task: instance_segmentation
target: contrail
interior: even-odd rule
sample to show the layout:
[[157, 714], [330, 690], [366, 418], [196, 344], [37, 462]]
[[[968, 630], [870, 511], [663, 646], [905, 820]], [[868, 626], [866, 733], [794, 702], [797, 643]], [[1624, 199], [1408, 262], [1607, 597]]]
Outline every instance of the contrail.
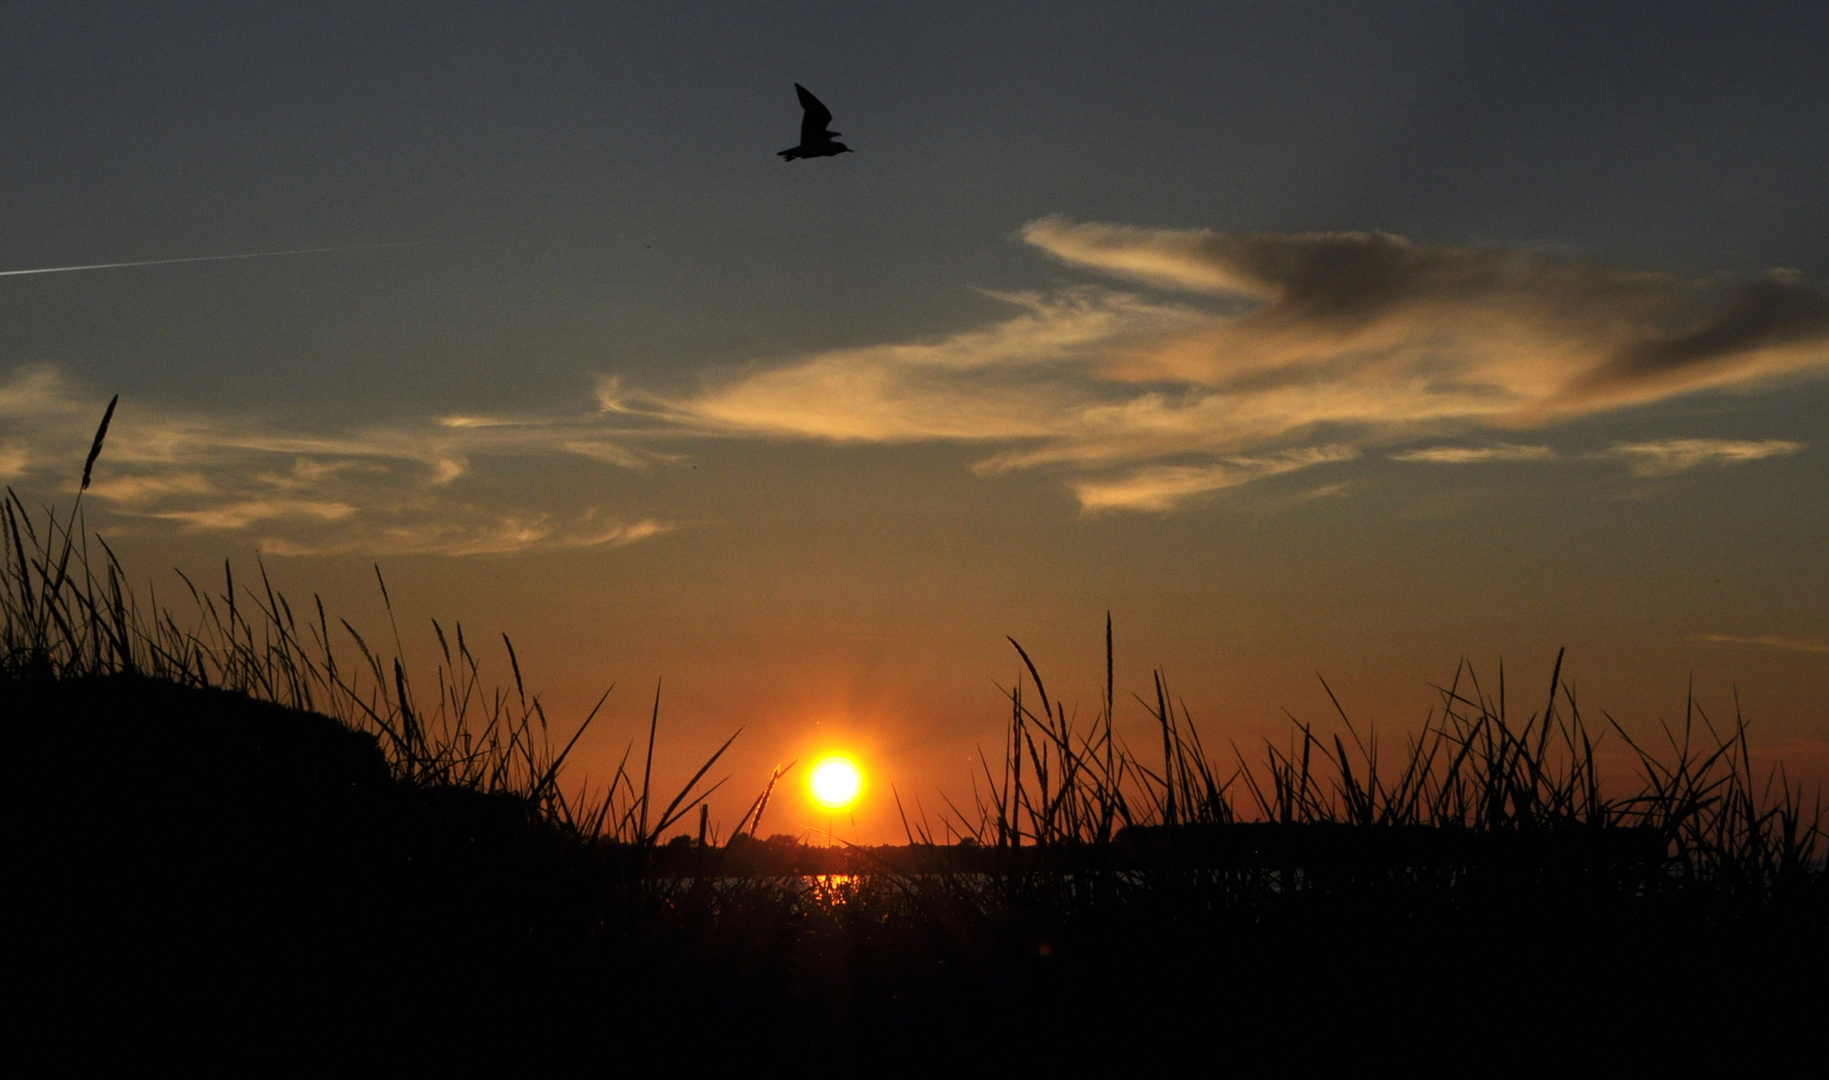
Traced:
[[402, 242], [318, 248], [167, 259], [0, 271], [0, 277], [163, 265], [271, 257], [393, 248], [433, 242], [429, 241]]

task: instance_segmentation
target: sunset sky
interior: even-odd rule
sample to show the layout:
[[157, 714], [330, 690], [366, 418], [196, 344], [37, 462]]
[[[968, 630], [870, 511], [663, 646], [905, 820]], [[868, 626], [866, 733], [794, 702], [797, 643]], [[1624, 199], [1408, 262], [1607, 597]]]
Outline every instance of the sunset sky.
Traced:
[[[1744, 711], [1763, 759], [1829, 777], [1829, 5], [1797, 4], [554, 4], [9, 4], [0, 17], [0, 272], [338, 247], [270, 258], [0, 276], [0, 477], [30, 503], [68, 503], [108, 396], [122, 401], [86, 504], [90, 522], [161, 595], [231, 559], [366, 626], [384, 626], [371, 564], [387, 575], [413, 662], [430, 662], [433, 615], [488, 643], [507, 632], [556, 715], [575, 718], [617, 684], [574, 775], [600, 777], [645, 723], [662, 678], [660, 772], [676, 782], [740, 725], [713, 818], [731, 824], [777, 762], [845, 750], [867, 770], [851, 839], [900, 840], [887, 780], [937, 818], [938, 789], [968, 802], [978, 744], [995, 756], [1022, 641], [1070, 712], [1098, 712], [1107, 610], [1115, 622], [1120, 731], [1148, 734], [1137, 692], [1161, 666], [1214, 747], [1284, 736], [1288, 716], [1328, 723], [1324, 675], [1350, 713], [1396, 736], [1418, 726], [1463, 657], [1539, 710], [1558, 646], [1584, 707], [1642, 733], [1682, 714], [1689, 681], [1712, 716]], [[798, 134], [797, 81], [822, 98], [854, 155], [783, 163]], [[801, 797], [772, 810], [763, 832], [823, 830], [830, 822]]]

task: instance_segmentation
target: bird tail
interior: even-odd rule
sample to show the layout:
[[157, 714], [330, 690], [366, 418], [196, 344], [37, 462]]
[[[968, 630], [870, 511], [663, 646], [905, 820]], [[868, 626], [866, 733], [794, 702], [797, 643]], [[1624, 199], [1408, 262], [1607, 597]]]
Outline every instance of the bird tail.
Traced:
[[777, 152], [785, 161], [791, 161], [796, 159], [800, 156], [799, 151], [799, 147], [796, 147]]

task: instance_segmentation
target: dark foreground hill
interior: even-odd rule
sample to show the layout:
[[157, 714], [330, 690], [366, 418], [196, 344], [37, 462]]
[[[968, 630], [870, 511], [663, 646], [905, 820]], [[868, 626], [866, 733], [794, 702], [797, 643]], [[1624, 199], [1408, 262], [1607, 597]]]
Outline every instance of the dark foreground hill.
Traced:
[[[1146, 830], [1101, 852], [1007, 853], [912, 848], [861, 854], [841, 868], [803, 849], [774, 869], [691, 844], [662, 851], [582, 839], [514, 796], [397, 780], [374, 739], [323, 716], [137, 676], [2, 680], [13, 892], [10, 981], [26, 1002], [27, 1030], [83, 1032], [54, 1044], [70, 1063], [119, 1054], [201, 1056], [254, 1046], [273, 1063], [379, 1045], [413, 1061], [663, 1063], [676, 1067], [841, 1063], [903, 1073], [928, 1064], [976, 1072], [997, 1063], [1152, 1068], [1276, 1061], [1301, 1073], [1327, 1059], [1470, 1065], [1500, 1053], [1506, 1063], [1606, 1054], [1633, 1061], [1810, 1044], [1824, 1004], [1826, 944], [1822, 883], [1760, 904], [1660, 887], [1642, 838], [1621, 832], [1551, 874], [1519, 867], [1516, 843], [1483, 872], [1484, 849], [1428, 832], [1361, 831], [1372, 860], [1352, 863], [1353, 830], [1301, 834], [1340, 869], [1325, 888], [1269, 888], [1293, 848], [1275, 832]], [[797, 876], [841, 869], [846, 880]]]
[[437, 989], [543, 972], [555, 957], [579, 953], [588, 901], [581, 847], [547, 825], [523, 799], [450, 787], [419, 787], [394, 780], [374, 739], [328, 718], [225, 693], [120, 675], [63, 681], [0, 682], [14, 809], [7, 824], [26, 903], [19, 942], [43, 1008], [147, 1025], [162, 1037], [288, 1022], [287, 1016], [381, 1007], [397, 1015]]

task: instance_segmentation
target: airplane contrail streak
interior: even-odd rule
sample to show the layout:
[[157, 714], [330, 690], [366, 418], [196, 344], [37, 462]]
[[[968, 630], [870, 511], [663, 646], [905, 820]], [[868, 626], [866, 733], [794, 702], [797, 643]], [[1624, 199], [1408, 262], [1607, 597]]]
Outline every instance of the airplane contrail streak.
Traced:
[[270, 257], [392, 248], [428, 243], [433, 241], [411, 241], [403, 242], [331, 247], [168, 259], [135, 261], [0, 271], [0, 277], [175, 264], [247, 259]]

